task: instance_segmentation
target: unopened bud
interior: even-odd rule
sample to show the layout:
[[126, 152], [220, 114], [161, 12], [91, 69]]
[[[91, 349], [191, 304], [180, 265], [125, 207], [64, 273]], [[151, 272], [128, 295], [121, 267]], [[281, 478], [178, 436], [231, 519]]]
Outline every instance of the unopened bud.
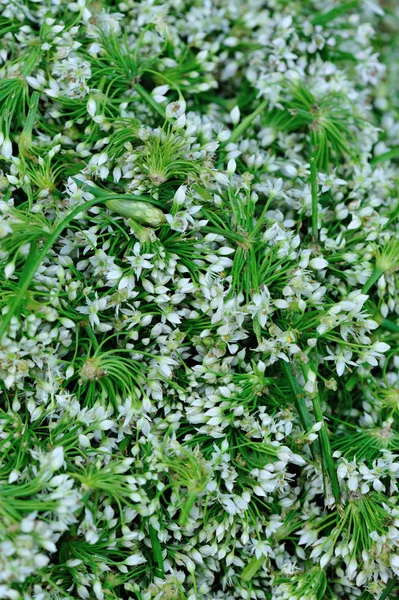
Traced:
[[32, 137], [31, 133], [21, 133], [21, 134], [18, 139], [18, 146], [20, 153], [24, 154], [28, 154], [32, 146]]
[[12, 145], [11, 141], [7, 138], [6, 138], [3, 143], [1, 149], [1, 154], [2, 154], [4, 158], [9, 159], [12, 157]]
[[108, 209], [121, 215], [127, 218], [132, 218], [141, 223], [155, 227], [162, 225], [166, 220], [163, 212], [149, 203], [130, 200], [122, 200], [116, 199], [107, 201], [106, 205]]
[[89, 99], [87, 103], [87, 110], [88, 114], [92, 117], [94, 117], [96, 113], [96, 103], [93, 97], [89, 97]]

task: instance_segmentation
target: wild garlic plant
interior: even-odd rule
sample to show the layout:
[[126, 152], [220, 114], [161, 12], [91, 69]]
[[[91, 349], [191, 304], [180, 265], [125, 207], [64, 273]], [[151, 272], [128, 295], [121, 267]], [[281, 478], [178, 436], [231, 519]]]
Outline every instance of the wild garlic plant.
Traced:
[[399, 593], [399, 166], [398, 6], [394, 1], [172, 0], [47, 2], [43, 0], [0, 0], [0, 568], [0, 599], [19, 600], [166, 600], [385, 600]]

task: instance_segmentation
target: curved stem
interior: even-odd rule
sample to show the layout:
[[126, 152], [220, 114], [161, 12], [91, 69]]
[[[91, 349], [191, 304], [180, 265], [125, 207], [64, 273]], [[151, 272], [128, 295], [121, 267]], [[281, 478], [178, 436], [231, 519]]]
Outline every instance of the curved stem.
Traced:
[[247, 129], [254, 120], [261, 112], [265, 110], [268, 104], [268, 100], [263, 100], [259, 105], [253, 112], [242, 120], [237, 126], [234, 130], [229, 138], [224, 144], [225, 145], [231, 143], [235, 143], [239, 138]]
[[379, 267], [376, 266], [373, 271], [369, 278], [362, 288], [362, 293], [367, 293], [370, 289], [379, 279], [384, 273], [384, 270]]
[[36, 244], [32, 244], [26, 264], [21, 276], [17, 290], [13, 300], [12, 304], [8, 306], [8, 312], [3, 317], [0, 326], [0, 340], [8, 328], [11, 320], [30, 286], [35, 274], [45, 257], [65, 228], [77, 215], [104, 200], [96, 198], [76, 207], [58, 224], [44, 245], [41, 251], [38, 254]]
[[254, 555], [252, 558], [247, 564], [243, 571], [242, 570], [241, 579], [245, 582], [251, 581], [266, 559], [266, 556], [263, 555], [258, 558]]
[[184, 503], [181, 508], [181, 513], [179, 519], [179, 525], [183, 526], [187, 524], [191, 510], [197, 498], [197, 493], [193, 491], [189, 491], [186, 501]]
[[380, 600], [384, 600], [389, 597], [390, 593], [392, 592], [394, 588], [397, 583], [397, 579], [395, 576], [393, 579], [389, 580], [382, 594], [379, 599]]

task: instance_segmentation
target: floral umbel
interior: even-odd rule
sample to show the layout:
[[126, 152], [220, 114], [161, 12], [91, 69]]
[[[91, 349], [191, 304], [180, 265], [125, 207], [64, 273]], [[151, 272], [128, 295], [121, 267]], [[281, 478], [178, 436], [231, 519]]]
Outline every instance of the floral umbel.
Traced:
[[399, 77], [399, 8], [395, 0], [148, 0], [94, 1], [0, 0], [0, 600], [381, 600], [397, 598], [399, 591]]

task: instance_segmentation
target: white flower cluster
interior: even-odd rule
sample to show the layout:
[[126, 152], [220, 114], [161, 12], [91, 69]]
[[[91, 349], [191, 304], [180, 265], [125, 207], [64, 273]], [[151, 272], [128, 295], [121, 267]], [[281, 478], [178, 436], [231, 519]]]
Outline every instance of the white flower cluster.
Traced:
[[11, 600], [167, 600], [369, 600], [393, 597], [399, 590], [399, 177], [398, 8], [394, 1], [179, 0], [59, 1], [0, 0], [0, 452], [0, 599]]

